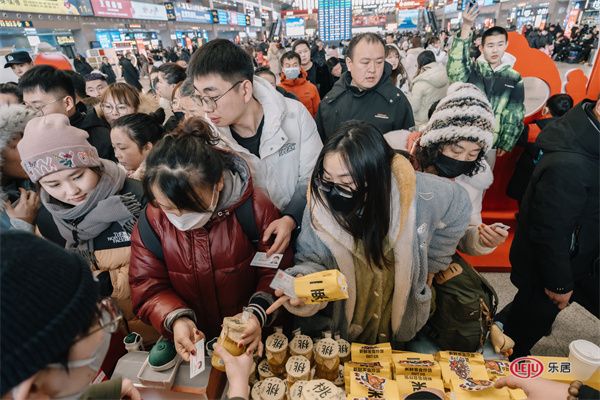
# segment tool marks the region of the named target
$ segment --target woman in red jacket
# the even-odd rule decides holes
[[[191,118],[155,146],[147,158],[144,186],[150,201],[146,211],[146,219],[160,241],[162,256],[158,256],[145,245],[139,230],[143,224],[139,224],[132,234],[130,280],[134,310],[142,320],[148,321],[165,336],[173,336],[177,351],[186,361],[194,351],[194,343],[204,337],[212,338],[218,336],[223,317],[239,314],[245,306],[252,314],[243,342],[251,352],[258,348],[263,327],[271,321],[265,311],[274,300],[269,285],[275,274],[274,269],[249,266],[257,250],[265,252],[269,246],[266,242],[254,245],[246,233],[250,224],[256,231],[259,239],[269,224],[280,217],[279,212],[264,193],[254,189],[248,166],[239,156],[213,147],[218,141],[209,125],[200,118]],[[239,221],[237,208],[249,205],[253,221]],[[287,249],[280,267],[292,265],[292,251]]]

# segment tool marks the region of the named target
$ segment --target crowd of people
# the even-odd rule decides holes
[[[436,287],[451,264],[473,270],[457,251],[471,255],[488,255],[508,239],[508,225],[482,222],[482,197],[493,182],[496,159],[512,151],[524,134],[524,87],[520,74],[512,68],[515,58],[507,52],[507,30],[496,25],[478,36],[473,27],[479,11],[475,5],[464,12],[460,31],[429,36],[362,33],[334,48],[303,40],[241,45],[215,38],[192,53],[186,49],[120,56],[121,82],[107,60],[95,71],[78,55],[73,72],[27,62],[23,55],[6,57],[19,82],[0,83],[1,225],[1,395],[21,400],[35,396],[93,398],[100,391],[137,400],[139,394],[128,379],[88,388],[109,348],[110,337],[124,321],[128,331],[140,333],[148,346],[162,336],[172,341],[177,353],[188,362],[198,340],[218,336],[223,318],[249,312],[249,321],[241,342],[249,350],[237,359],[217,347],[227,366],[231,398],[248,398],[246,367],[269,327],[282,322],[316,338],[326,329],[356,343],[392,342],[396,348],[422,352],[454,338],[479,350],[486,339],[459,336],[461,328],[480,321],[460,320],[452,337],[435,327]],[[517,343],[508,355],[512,359],[529,355],[534,344],[549,331],[558,313],[574,300],[599,316],[598,154],[600,127],[600,101],[591,98],[575,105],[562,95],[547,102],[552,119],[545,122],[529,158],[511,256],[512,280],[519,290],[512,303],[501,312],[485,314]],[[348,300],[310,305],[269,288],[276,270],[250,266],[256,251],[281,255],[280,267],[293,277],[338,268],[348,280]],[[569,385],[548,386],[510,379],[496,384],[523,387],[529,395],[567,398]],[[584,28],[572,40],[598,34]],[[580,395],[593,390],[580,385]],[[147,75],[150,86],[139,83]]]

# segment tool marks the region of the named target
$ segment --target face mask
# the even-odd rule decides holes
[[[449,178],[455,178],[459,176],[470,172],[474,169],[476,164],[476,160],[472,161],[464,161],[456,160],[452,158],[440,153],[433,165],[436,167],[439,176]]]
[[[284,73],[287,79],[295,79],[299,77],[300,73],[300,68],[298,67],[291,67],[289,68],[284,68]]]
[[[212,204],[215,192],[213,188],[213,198],[211,198],[211,205],[206,212],[195,212],[185,213],[180,216],[171,213],[165,212],[166,215],[169,220],[178,230],[183,231],[187,231],[200,228],[207,224],[212,216],[216,207],[216,201],[214,205]]]
[[[108,332],[103,331],[103,341],[90,358],[85,359],[81,360],[69,361],[67,365],[69,369],[81,368],[82,367],[87,367],[91,369],[96,373],[100,370],[102,364],[110,346],[111,336]],[[63,364],[49,364],[47,368],[63,368]]]
[[[186,113],[179,111],[173,113],[178,120],[181,121],[185,118],[185,114]]]
[[[341,194],[334,188],[328,192],[323,192],[332,210],[341,214],[347,215],[356,208],[357,198],[356,200],[356,195],[349,198]]]

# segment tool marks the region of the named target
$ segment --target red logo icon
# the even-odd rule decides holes
[[[511,362],[510,367],[510,372],[514,375],[521,378],[534,378],[538,376],[543,372],[544,368],[543,363],[536,359],[531,357],[521,357]]]

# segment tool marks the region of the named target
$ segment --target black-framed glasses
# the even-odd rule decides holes
[[[332,192],[336,192],[341,196],[350,199],[356,195],[357,191],[347,188],[333,182],[324,179],[323,175],[320,175],[316,182],[318,188],[322,191],[327,193]]]
[[[214,111],[217,107],[217,101],[224,97],[228,93],[245,80],[240,80],[234,84],[226,91],[222,94],[218,96],[198,96],[200,102],[204,108],[210,112]],[[196,87],[196,91],[201,92],[197,89]]]

